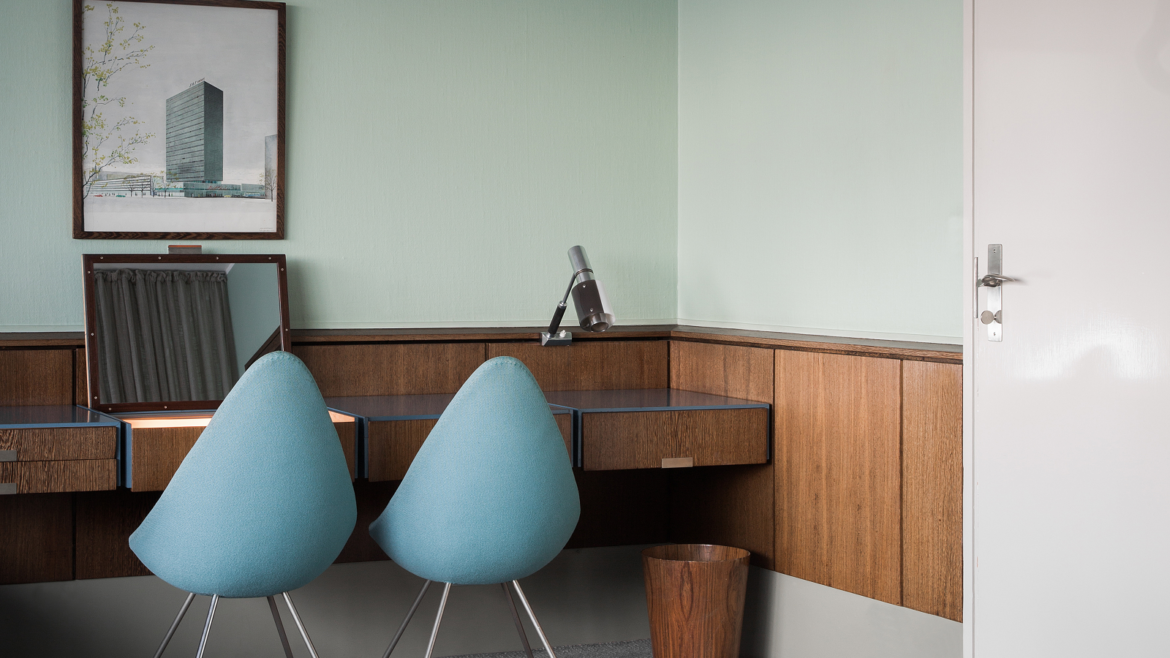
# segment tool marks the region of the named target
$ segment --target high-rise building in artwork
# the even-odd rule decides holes
[[[168,181],[217,183],[223,180],[223,91],[202,80],[166,100],[166,177]]]

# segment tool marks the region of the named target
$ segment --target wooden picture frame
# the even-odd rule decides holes
[[[96,311],[94,273],[96,265],[126,265],[129,270],[135,265],[145,266],[202,264],[206,265],[252,263],[271,263],[277,267],[277,292],[279,299],[279,331],[266,341],[261,349],[291,351],[291,328],[288,295],[286,255],[282,254],[157,255],[147,254],[83,254],[83,287],[85,334],[87,398],[76,402],[91,409],[108,413],[126,413],[130,412],[210,410],[218,408],[222,400],[201,400],[123,403],[112,404],[100,399],[100,376],[99,332]],[[249,367],[254,360],[254,356],[246,362]]]
[[[284,239],[285,197],[286,8],[283,2],[251,2],[243,0],[73,0],[73,239]],[[268,134],[272,120],[269,76],[257,74],[263,84],[245,79],[254,71],[269,72],[275,68],[275,134]],[[86,24],[102,37],[87,44]],[[215,86],[215,74],[227,80],[226,90]],[[208,70],[207,76],[187,82],[199,70]],[[169,38],[148,41],[153,30]],[[269,45],[275,45],[275,63],[268,60]],[[225,107],[245,111],[227,114]],[[134,14],[149,16],[150,20],[138,20]],[[242,44],[237,52],[226,47]],[[267,33],[274,22],[275,35]]]

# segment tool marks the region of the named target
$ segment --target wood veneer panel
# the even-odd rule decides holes
[[[904,361],[902,406],[903,606],[962,622],[962,513],[962,367],[955,365]]]
[[[383,511],[399,485],[398,481],[386,482],[371,482],[357,479],[354,484],[357,513],[357,521],[353,532],[335,562],[340,563],[387,560],[389,559],[370,535],[368,527]]]
[[[583,466],[587,471],[661,468],[663,458],[691,457],[695,466],[707,466],[741,464],[761,464],[767,462],[768,410],[763,408],[632,412],[584,413],[582,419]]]
[[[671,474],[671,541],[677,543],[708,543],[739,547],[752,551],[752,565],[770,569],[774,568],[775,512],[773,463],[763,465],[718,467],[674,470]],[[671,388],[772,403],[774,386],[774,358],[773,349],[672,340],[670,344],[670,366]]]
[[[369,464],[369,481],[373,482],[401,480],[405,475],[416,454],[437,422],[437,419],[415,419],[411,420],[370,421],[368,426]],[[568,451],[571,455],[571,444],[572,422],[570,414],[558,414],[554,416]]]
[[[901,604],[900,392],[901,363],[894,360],[819,353],[776,350],[775,418],[776,570],[786,574],[894,604]]]
[[[73,513],[72,494],[57,493],[0,496],[0,558],[0,584],[25,583],[70,580],[73,576]]]
[[[23,349],[19,350],[0,350],[0,405],[6,406],[67,405],[73,404],[73,355],[71,349]]]
[[[368,423],[369,469],[369,481],[374,482],[402,480],[414,457],[437,422],[437,419],[419,419],[415,420],[374,421]]]
[[[774,375],[774,350],[759,348],[673,340],[670,343],[670,388],[769,403],[773,403]]]
[[[768,569],[775,569],[774,554],[775,531],[774,520],[774,476],[771,465],[729,466],[670,470],[671,511],[670,542],[682,544],[715,544],[741,548],[751,551],[751,564]]]
[[[151,491],[161,491],[165,488],[186,455],[194,445],[204,428],[200,427],[175,427],[171,428],[143,428],[133,429],[131,435],[132,472],[131,487],[134,492]]]
[[[825,353],[962,364],[962,348],[954,345],[837,337],[827,337],[748,330],[678,326],[670,334],[672,338],[709,342]]]
[[[663,470],[598,471],[590,472],[573,469],[580,497],[581,515],[566,548],[577,548],[664,543],[669,541],[670,522],[669,471]]]
[[[24,461],[0,463],[0,483],[17,483],[17,493],[24,494],[111,490],[116,487],[117,459],[98,459],[93,460],[39,461]]]
[[[324,397],[454,393],[484,360],[484,345],[480,343],[438,343],[429,344],[315,345],[294,347],[293,353],[304,361],[313,375]]]
[[[668,388],[668,341],[650,341],[613,341],[579,342],[567,347],[544,347],[537,344],[519,344],[503,343],[487,345],[487,357],[512,356],[525,363],[544,391],[645,389]]]
[[[74,391],[73,403],[87,407],[91,406],[88,397],[88,385],[86,351],[84,348],[74,349],[74,362],[73,366],[74,376],[74,381],[73,385]]]
[[[342,447],[348,469],[352,479],[356,477],[356,464],[355,460],[357,437],[357,421],[355,419],[348,421],[337,421],[333,422],[334,427]]]
[[[117,427],[61,427],[60,428],[0,429],[0,450],[16,450],[18,461],[88,460],[116,458]]]
[[[135,493],[124,489],[112,491],[75,494],[76,516],[76,536],[75,578],[83,579],[151,575],[149,571],[129,548],[129,537],[143,521],[160,496],[158,492]]]

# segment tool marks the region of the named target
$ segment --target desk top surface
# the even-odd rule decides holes
[[[454,394],[430,394],[424,395],[371,396],[337,397],[325,398],[326,405],[331,409],[363,417],[369,420],[395,420],[434,419],[440,416],[454,397]],[[550,405],[554,414],[569,413],[569,410]]]
[[[50,405],[48,406],[0,406],[0,428],[13,428],[64,427],[77,425],[118,427],[119,423],[116,419],[86,408],[70,405]]]
[[[545,394],[550,403],[572,408],[583,412],[668,411],[712,409],[770,408],[767,403],[674,389],[643,389],[631,390],[554,391]]]

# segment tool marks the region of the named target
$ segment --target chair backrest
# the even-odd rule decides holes
[[[504,582],[530,575],[551,561],[564,546],[576,525],[580,510],[578,493],[565,444],[543,394],[529,370],[515,358],[501,357],[486,361],[463,385],[428,436],[383,514],[370,527],[371,534],[393,560],[416,575],[438,581],[469,585]]]
[[[311,581],[333,562],[351,534],[356,522],[356,507],[351,478],[337,434],[316,383],[303,363],[290,353],[276,352],[257,359],[232,389],[178,469],[156,505],[130,539],[131,548],[151,571],[167,582],[186,591],[230,597],[266,596],[294,589]]]

